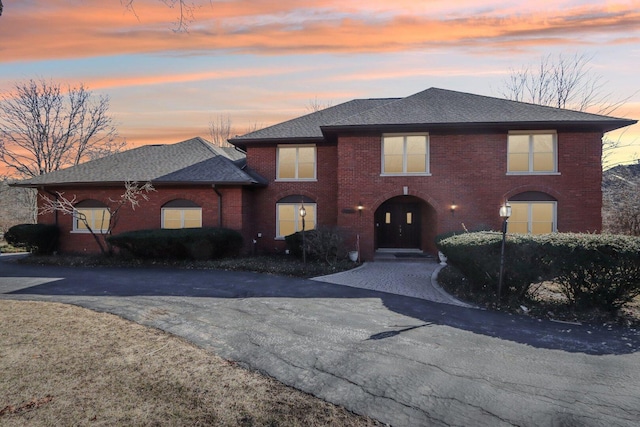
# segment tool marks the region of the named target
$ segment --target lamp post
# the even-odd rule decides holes
[[[502,228],[502,242],[501,246],[500,267],[499,272],[498,295],[498,305],[500,305],[501,297],[501,291],[503,283],[504,269],[504,257],[506,240],[506,236],[508,224],[508,220],[511,215],[512,211],[511,205],[506,202],[501,207],[499,211],[499,216],[503,219]]]
[[[305,233],[305,222],[306,210],[304,206],[303,202],[301,202],[301,206],[299,210],[299,214],[302,219],[302,239],[303,259],[303,263],[306,264],[306,254]]]

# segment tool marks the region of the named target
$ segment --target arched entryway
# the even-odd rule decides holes
[[[415,249],[425,251],[430,251],[435,234],[436,217],[435,210],[423,200],[414,196],[398,196],[387,200],[379,206],[375,213],[375,221],[376,249]]]

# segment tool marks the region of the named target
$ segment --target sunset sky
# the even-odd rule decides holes
[[[133,147],[143,144],[177,142],[197,135],[207,137],[209,121],[228,113],[238,134],[255,125],[269,125],[307,113],[312,99],[321,104],[336,104],[355,98],[392,97],[406,96],[433,87],[500,97],[500,87],[511,69],[538,63],[545,54],[591,55],[593,72],[600,75],[614,98],[632,97],[613,115],[640,120],[640,1],[539,0],[535,1],[409,0],[200,0],[187,33],[173,32],[179,11],[169,8],[160,0],[134,0],[135,13],[125,8],[119,0],[4,0],[4,10],[0,20],[0,92],[9,91],[15,81],[43,78],[74,85],[82,82],[95,92],[108,95],[120,135]],[[621,136],[625,142],[634,142],[636,148],[620,152],[617,161],[629,161],[634,152],[640,153],[640,125],[634,125]]]

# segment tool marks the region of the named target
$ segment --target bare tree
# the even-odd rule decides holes
[[[63,92],[60,85],[53,82],[29,80],[15,84],[12,92],[3,94],[0,100],[0,163],[5,165],[15,175],[22,178],[36,176],[120,151],[126,145],[125,141],[117,139],[117,133],[111,117],[108,115],[109,97],[101,96],[96,99],[82,84],[77,87],[69,87],[67,91]]]
[[[599,114],[610,115],[632,98],[635,93],[621,99],[614,98],[612,93],[606,91],[606,82],[602,76],[594,72],[591,66],[592,57],[584,54],[577,54],[571,55],[547,55],[541,58],[539,63],[535,67],[527,66],[516,70],[511,68],[509,75],[503,82],[500,94],[504,97],[512,100],[580,111],[589,111]],[[632,145],[632,143],[623,143],[620,139],[615,140],[605,137],[603,141],[603,164],[607,164],[615,150]]]
[[[535,67],[527,66],[517,69],[511,69],[508,77],[504,80],[500,91],[502,96],[508,99],[561,108],[566,108],[581,111],[592,111],[598,114],[611,114],[633,96],[615,100],[611,93],[606,90],[606,82],[603,77],[595,72],[590,65],[592,60],[591,56],[577,53],[569,56],[561,54],[556,56],[547,55],[541,58],[539,63]]]
[[[0,0],[0,16],[2,15],[3,7],[2,1]]]
[[[616,234],[627,234],[636,236],[640,236],[640,162],[636,164],[616,167],[606,171],[603,176],[603,225],[604,231]]]
[[[317,112],[333,106],[333,102],[332,101],[328,101],[324,103],[318,100],[317,96],[313,98],[315,99],[309,100],[309,101],[306,107],[306,109],[310,112]]]
[[[4,232],[13,225],[25,223],[34,223],[37,221],[36,212],[36,203],[37,193],[35,189],[11,187],[8,185],[13,181],[5,177],[0,180],[0,232]]]
[[[228,114],[226,115],[219,115],[209,123],[209,130],[212,143],[216,146],[221,147],[229,147],[232,145],[228,143],[228,139],[232,137],[232,122]]]
[[[88,220],[86,216],[76,209],[76,204],[77,200],[75,195],[70,199],[64,196],[64,192],[56,192],[56,198],[51,198],[41,194],[42,203],[38,214],[46,214],[56,212],[60,212],[66,215],[70,215],[83,223],[86,228],[91,234],[104,255],[112,255],[113,249],[106,237],[111,235],[118,222],[120,212],[123,207],[129,205],[133,211],[139,205],[141,200],[149,200],[147,193],[155,190],[151,182],[143,184],[133,181],[125,181],[125,192],[117,200],[109,199],[110,204],[106,210],[108,214],[105,214],[101,221],[101,226],[99,230],[94,230]]]

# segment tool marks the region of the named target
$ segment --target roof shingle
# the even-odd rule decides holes
[[[16,186],[34,187],[44,185],[94,184],[112,184],[127,181],[150,182],[157,184],[198,183],[207,184],[236,184],[247,185],[264,183],[263,179],[251,175],[244,170],[246,156],[234,149],[215,147],[199,136],[179,143],[166,145],[149,145],[125,151],[109,156],[18,182]]]

